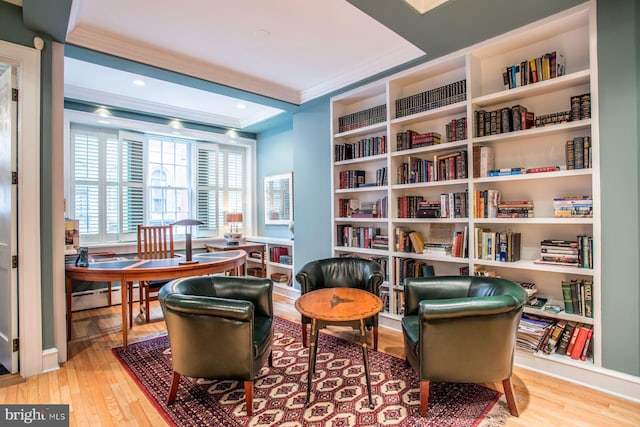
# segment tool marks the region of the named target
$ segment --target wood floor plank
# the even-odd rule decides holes
[[[69,360],[57,371],[29,378],[24,382],[0,388],[0,403],[65,403],[70,405],[70,426],[166,426],[164,419],[115,357],[111,349],[121,345],[120,306],[74,313],[72,337],[68,348]],[[563,427],[640,426],[640,403],[629,401],[525,369],[515,367],[513,383],[520,410],[520,417],[508,417],[506,427],[527,427],[541,425]],[[129,334],[130,343],[166,332],[160,308],[157,301],[152,303],[152,323],[146,324],[137,319]],[[400,358],[404,358],[403,342],[400,332],[379,328],[379,350]],[[299,323],[300,316],[289,299],[274,294],[274,309],[277,315]],[[347,339],[355,339],[358,333],[346,328],[330,328],[329,332]],[[487,384],[489,386],[501,391],[501,384]]]

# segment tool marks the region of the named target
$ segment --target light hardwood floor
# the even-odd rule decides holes
[[[154,406],[134,382],[113,355],[110,348],[121,345],[120,306],[74,313],[73,328],[73,338],[69,343],[69,360],[57,371],[32,377],[21,383],[0,388],[0,403],[7,404],[19,403],[36,404],[70,403],[70,426],[163,426],[165,422]],[[506,426],[636,426],[640,426],[640,404],[618,398],[524,369],[516,368],[514,381],[515,389],[521,414],[519,418],[509,417]],[[131,342],[165,331],[158,302],[152,304],[152,322],[148,324],[137,324],[130,332]],[[398,357],[404,358],[401,336],[398,332],[380,328],[379,350]],[[275,311],[280,317],[299,322],[299,316],[290,300],[275,295],[274,299]],[[351,339],[354,333],[343,329],[332,329],[336,334]]]

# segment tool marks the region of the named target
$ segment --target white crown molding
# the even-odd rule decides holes
[[[68,43],[161,68],[250,92],[300,105],[301,101],[298,91],[259,79],[254,76],[250,76],[211,64],[189,56],[181,55],[147,44],[106,32],[98,28],[84,25],[78,25],[70,31],[67,37]]]
[[[233,117],[218,115],[195,110],[181,108],[139,99],[94,90],[70,85],[65,85],[65,98],[77,99],[100,104],[110,105],[135,111],[140,111],[153,113],[165,116],[191,120],[223,126],[241,129],[246,126],[262,121],[263,117],[254,117],[243,122]]]
[[[299,105],[357,82],[383,71],[417,58],[416,49],[413,45],[394,50],[391,54],[382,56],[364,66],[304,90],[300,91],[240,73],[202,61],[196,58],[176,54],[159,48],[84,25],[80,25],[74,28],[66,38],[69,43],[124,58],[177,72],[254,93]]]
[[[358,82],[384,71],[417,58],[416,53],[416,48],[411,45],[396,50],[391,54],[382,56],[360,68],[356,69],[349,73],[344,73],[333,79],[328,80],[323,83],[302,91],[300,98],[303,103]]]

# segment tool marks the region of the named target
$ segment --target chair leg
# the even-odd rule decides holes
[[[144,282],[140,281],[142,282],[139,282],[139,317],[142,318],[142,316],[144,309],[144,304],[143,306],[144,300]]]
[[[512,416],[519,417],[519,411],[512,383],[511,382],[511,378],[507,378],[502,381],[505,396]]]
[[[429,389],[430,382],[426,380],[420,382],[420,414],[422,417],[426,417],[428,403]]]
[[[168,405],[173,404],[175,401],[179,384],[180,377],[179,373],[174,371],[173,374],[172,384],[171,385],[168,397],[167,402]]]
[[[129,319],[129,327],[133,327],[133,282],[126,282],[128,297]]]
[[[107,282],[108,294],[108,306],[110,307],[112,304],[112,284],[111,282]]]
[[[247,415],[250,416],[252,415],[252,400],[253,382],[251,381],[244,381],[245,396],[247,412]]]
[[[373,349],[374,351],[378,351],[378,328],[379,327],[375,326],[373,328]]]
[[[271,351],[268,358],[268,365],[269,367],[273,367],[273,355],[272,351]]]
[[[309,346],[308,342],[307,329],[307,325],[303,323],[301,324],[302,330],[302,335],[303,347],[307,347]]]
[[[147,286],[145,286],[145,298],[144,302],[145,308],[145,317],[146,323],[150,323],[150,303],[149,299],[150,295],[150,288]]]

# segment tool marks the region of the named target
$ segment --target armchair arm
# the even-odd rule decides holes
[[[324,275],[319,264],[314,262],[309,262],[295,275],[296,279],[300,285],[301,294],[304,294],[316,289],[324,288]]]
[[[224,318],[232,320],[247,322],[252,322],[254,315],[254,306],[252,302],[224,298],[189,295],[179,295],[173,294],[168,296],[163,300],[166,308],[174,312],[192,315],[201,315]]]

